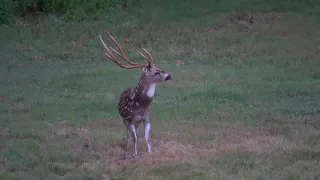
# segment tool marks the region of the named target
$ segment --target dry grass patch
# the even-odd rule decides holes
[[[286,151],[298,148],[309,148],[314,147],[304,144],[308,141],[307,139],[317,136],[320,132],[311,126],[306,126],[302,124],[290,125],[276,125],[278,124],[268,125],[264,123],[257,126],[223,125],[205,127],[207,126],[199,126],[195,125],[191,126],[187,126],[180,125],[180,130],[166,132],[162,134],[166,139],[180,139],[180,142],[191,145],[192,149],[205,152],[216,152],[216,153],[228,151],[247,151],[260,154],[263,153],[269,153],[277,151]],[[286,129],[290,129],[290,132],[285,132]],[[318,143],[317,148],[318,150],[320,148]]]
[[[231,126],[220,126],[211,129],[212,133],[207,130],[200,128],[196,131],[204,137],[212,136],[211,140],[201,141],[203,142],[197,142],[193,143],[195,148],[196,146],[200,150],[209,151],[219,153],[224,152],[229,152],[246,151],[260,154],[263,153],[270,153],[277,150],[281,149],[285,146],[289,146],[290,142],[283,138],[279,137],[268,136],[261,132],[260,133],[258,128],[249,127]]]

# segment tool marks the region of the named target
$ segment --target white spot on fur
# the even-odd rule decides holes
[[[136,104],[136,106],[139,106],[140,105],[137,101]]]
[[[151,84],[147,92],[147,96],[150,98],[154,96],[156,84],[154,83],[155,84]]]

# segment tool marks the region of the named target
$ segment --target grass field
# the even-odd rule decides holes
[[[243,0],[235,2],[230,0],[220,1],[176,1],[172,4],[165,1],[153,3],[141,0],[141,5],[124,14],[120,13],[93,21],[77,22],[67,22],[61,18],[50,16],[27,21],[19,20],[13,25],[0,27],[0,85],[0,109],[1,115],[0,138],[0,180],[21,179],[25,180],[66,179],[261,179],[309,179],[320,179],[320,3],[313,1],[284,1]],[[147,154],[145,143],[142,138],[137,158],[123,157],[125,127],[118,115],[117,105],[120,92],[126,88],[135,86],[142,70],[126,70],[119,68],[105,57],[97,35],[108,29],[128,53],[129,57],[136,60],[141,59],[136,52],[143,46],[154,55],[157,66],[172,73],[174,79],[157,86],[156,96],[153,102],[151,140],[154,152],[151,157]],[[143,130],[138,132],[143,137]]]

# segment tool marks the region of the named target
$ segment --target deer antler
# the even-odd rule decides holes
[[[149,62],[151,66],[154,66],[154,60],[152,55],[144,48],[142,49],[148,54],[149,58],[147,57],[139,51],[137,52],[142,56]]]
[[[143,48],[144,51],[148,54],[149,58],[148,58],[140,52],[138,51],[140,55],[142,55],[148,62],[147,64],[137,63],[130,61],[127,57],[125,53],[117,42],[111,35],[110,33],[106,31],[105,33],[107,33],[117,47],[118,51],[111,47],[108,47],[105,43],[100,34],[99,37],[101,42],[107,51],[105,54],[108,57],[115,63],[121,67],[126,69],[130,69],[142,67],[150,67],[154,66],[153,62],[153,58],[151,54]],[[128,63],[132,66],[123,65],[119,60],[118,60],[114,54],[114,53],[121,57],[123,59]]]

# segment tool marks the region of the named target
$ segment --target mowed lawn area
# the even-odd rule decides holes
[[[18,179],[25,180],[138,179],[196,179],[251,180],[260,179],[315,180],[320,178],[320,3],[312,0],[306,1],[245,0],[235,1],[230,0],[218,1],[205,0],[151,1],[141,0],[139,5],[126,12],[121,12],[95,20],[72,22],[51,15],[27,20],[19,19],[13,24],[0,26],[0,139],[0,180]],[[153,154],[149,156],[143,136],[143,127],[139,132],[141,141],[136,158],[123,155],[126,133],[125,126],[117,113],[117,105],[121,91],[138,83],[142,69],[127,70],[120,68],[106,58],[98,36],[107,29],[118,41],[131,59],[140,62],[144,61],[137,52],[143,47],[153,54],[157,66],[171,73],[173,80],[158,84],[152,107],[151,143],[153,148]],[[131,141],[130,152],[133,147]]]

